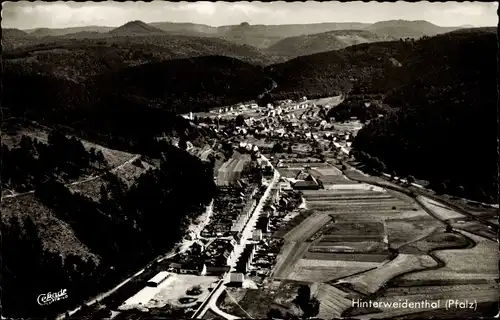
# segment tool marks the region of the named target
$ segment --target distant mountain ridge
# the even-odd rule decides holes
[[[390,35],[397,38],[416,38],[424,36],[433,36],[445,33],[456,30],[462,27],[441,27],[424,20],[411,21],[403,20],[391,20],[385,21],[377,22],[367,27],[367,30],[381,34],[385,34]]]
[[[127,23],[119,27],[109,31],[111,35],[141,35],[162,34],[166,34],[163,30],[156,28],[138,20],[136,20]]]
[[[385,41],[393,41],[398,39],[391,36],[381,35],[365,30],[337,30],[329,32],[285,38],[272,45],[266,49],[266,53],[277,55],[286,55],[290,57],[295,57],[313,54],[323,52],[342,49],[349,46],[366,43]]]
[[[76,34],[80,32],[99,32],[105,36],[112,36],[117,35],[124,36],[128,35],[159,34],[163,33],[192,36],[221,38],[239,44],[247,44],[261,49],[269,47],[286,38],[316,34],[339,30],[367,30],[382,36],[397,38],[432,36],[462,28],[462,26],[452,27],[441,27],[426,21],[389,20],[372,23],[349,22],[333,23],[294,24],[280,25],[251,25],[245,22],[238,25],[229,25],[216,27],[202,24],[190,23],[160,22],[147,23],[135,20],[116,28],[97,26],[80,27],[61,29],[52,29],[44,28],[25,30],[29,35],[38,37],[51,36],[63,36],[69,34]]]

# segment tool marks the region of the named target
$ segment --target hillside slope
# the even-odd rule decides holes
[[[391,88],[391,82],[384,82],[372,81],[377,77],[383,77],[387,74],[397,73],[399,77],[405,74],[398,72],[398,62],[403,63],[413,52],[412,42],[396,41],[356,45],[335,51],[330,51],[296,58],[286,62],[265,67],[268,74],[277,82],[278,86],[271,94],[273,99],[298,98],[304,96],[315,97],[333,96],[351,91],[378,94]]]
[[[95,33],[95,37],[79,38],[75,34],[56,38],[51,37],[27,41],[20,38],[15,39],[11,42],[7,38],[3,52],[4,65],[10,65],[28,70],[26,72],[53,76],[76,81],[81,81],[89,77],[106,72],[119,70],[126,67],[174,59],[213,55],[222,55],[239,59],[253,64],[267,64],[275,60],[251,46],[235,44],[221,39],[192,37],[171,35],[156,35],[104,37]]]
[[[81,27],[59,28],[42,28],[23,30],[33,36],[42,37],[51,36],[56,37],[54,36],[59,36],[77,33],[84,32],[91,32],[106,33],[113,29],[113,27],[99,26],[85,26]]]
[[[292,57],[304,56],[321,52],[337,50],[353,45],[364,43],[397,40],[390,36],[378,35],[368,31],[362,30],[338,30],[324,33],[312,34],[286,38],[277,42],[266,49],[267,53],[275,55],[282,55]]]
[[[365,152],[382,161],[390,170],[394,170],[401,175],[412,175],[418,178],[430,181],[432,187],[439,191],[487,202],[493,202],[498,192],[497,176],[496,131],[498,119],[496,77],[497,64],[496,59],[497,47],[495,34],[480,29],[475,32],[455,32],[415,42],[414,54],[402,64],[401,73],[408,72],[411,76],[388,92],[384,102],[400,110],[395,113],[378,121],[373,121],[359,132],[353,144],[355,150]],[[376,78],[372,81],[386,82],[391,79]]]
[[[185,121],[174,117],[176,114],[253,99],[270,87],[272,83],[266,76],[263,69],[232,58],[215,56],[173,60],[125,68],[118,71],[95,76],[79,83],[51,76],[34,74],[27,67],[20,68],[15,64],[4,64],[3,95],[3,107],[17,117],[25,117],[37,121],[42,121],[46,126],[59,125],[71,127],[87,137],[111,144],[116,148],[128,150],[128,146],[139,146],[142,138],[172,130],[174,126],[180,125],[181,132],[186,128]],[[31,94],[25,94],[28,87]]]
[[[163,30],[156,28],[136,19],[135,21],[131,21],[117,28],[110,30],[109,33],[113,35],[120,36],[146,35],[162,34],[166,33]]]
[[[391,36],[395,38],[419,38],[425,36],[433,36],[446,33],[455,30],[462,28],[460,27],[443,27],[435,25],[427,21],[421,20],[414,21],[400,20],[391,20],[387,21],[382,21],[372,24],[365,29],[381,35]]]

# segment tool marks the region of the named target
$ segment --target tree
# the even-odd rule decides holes
[[[243,126],[245,122],[244,121],[245,119],[243,115],[239,114],[235,119],[235,122],[236,126],[241,126],[239,127]]]
[[[391,180],[394,180],[396,176],[396,173],[393,169],[390,174],[391,178]]]
[[[187,150],[187,142],[185,137],[182,137],[179,141],[178,145],[180,149],[185,150]]]
[[[283,153],[284,149],[282,145],[280,144],[282,143],[277,142],[277,144],[276,142],[272,148],[272,153]]]
[[[283,316],[280,310],[273,308],[267,313],[267,318],[270,319],[282,319],[283,317]]]
[[[318,299],[314,297],[311,297],[311,290],[309,286],[305,285],[301,285],[298,289],[298,294],[294,301],[295,304],[300,307],[304,314],[303,317],[308,318],[315,316],[319,313],[319,309],[320,303]]]
[[[411,175],[409,175],[406,180],[408,181],[406,182],[410,185],[414,183],[415,182],[415,178]]]

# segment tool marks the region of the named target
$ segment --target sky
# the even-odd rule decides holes
[[[269,2],[166,2],[162,1],[142,2],[114,2],[110,1],[100,2],[63,2],[23,1],[15,2],[5,1],[3,5],[1,26],[5,28],[31,29],[44,27],[49,28],[62,28],[94,25],[116,27],[133,20],[140,20],[146,22],[190,22],[214,26],[239,24],[243,22],[271,25],[316,23],[325,22],[358,22],[371,23],[379,21],[400,19],[407,20],[425,20],[440,26],[455,26],[470,25],[478,27],[485,26],[496,26],[498,22],[497,9],[498,5],[493,2],[447,2],[433,3],[424,1],[415,3],[403,2],[330,2],[285,2],[281,1]]]

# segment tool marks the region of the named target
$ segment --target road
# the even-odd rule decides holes
[[[78,185],[84,183],[95,180],[104,176],[107,173],[105,173],[95,176],[91,176],[82,180],[66,184],[67,187],[72,186]],[[137,155],[116,167],[110,170],[110,172],[113,172],[123,167],[124,166],[129,164],[140,158],[140,155]],[[13,198],[30,194],[32,194],[36,191],[32,190],[31,191],[20,193],[13,193],[10,195],[5,196],[1,197],[1,201],[2,200],[6,198]]]
[[[172,258],[179,254],[183,253],[189,249],[189,246],[185,245],[182,245],[182,249],[178,252],[171,253],[166,255],[162,257],[158,257],[152,261],[146,266],[122,282],[113,288],[95,297],[84,303],[85,305],[90,306],[105,298],[109,296],[115,292],[120,288],[141,274],[154,263],[158,261],[159,263],[163,260]],[[205,227],[208,223],[210,221],[210,217],[213,211],[213,199],[210,204],[206,208],[206,213],[207,217],[203,223],[196,227],[198,229],[195,233],[195,238],[188,242],[193,243],[197,240],[197,237]],[[70,316],[81,310],[81,306],[67,312]],[[65,314],[60,314],[55,320],[61,320],[65,318]],[[113,315],[116,316],[117,314]]]
[[[249,238],[251,238],[252,234],[258,219],[274,185],[278,182],[280,176],[278,171],[273,167],[274,175],[268,187],[259,201],[251,216],[242,232],[240,244],[236,245],[233,256],[229,264],[231,268],[230,272],[234,270],[238,259],[242,253],[247,243]],[[197,312],[193,316],[193,318],[201,318],[210,309],[220,316],[221,316],[229,320],[237,319],[237,317],[228,314],[219,309],[216,304],[217,300],[225,289],[225,286],[222,284],[214,290],[215,292],[208,297],[208,301],[205,301]],[[226,273],[223,277],[223,283],[229,282],[229,273]],[[266,157],[262,156],[264,161],[269,161]]]

